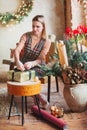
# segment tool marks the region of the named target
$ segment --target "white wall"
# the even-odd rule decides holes
[[[0,26],[0,71],[4,70],[8,70],[8,66],[3,64],[2,65],[2,60],[5,59],[9,59],[10,55],[10,48],[14,48],[16,43],[18,42],[20,37],[23,33],[31,30],[31,21],[34,16],[38,14],[43,14],[45,17],[47,25],[47,30],[48,34],[54,34],[56,35],[58,39],[62,39],[62,37],[64,30],[64,22],[65,24],[64,18],[63,1],[64,0],[34,0],[34,4],[33,9],[30,13],[28,17],[25,17],[23,21],[19,24],[13,25],[8,27],[4,27]],[[0,8],[1,9],[0,12],[5,10],[6,12],[9,9],[11,11],[8,7],[13,7],[12,9],[15,10],[15,7],[13,6],[18,6],[18,5],[20,1],[20,0],[15,0],[14,5],[12,2],[14,1],[10,0],[0,0]],[[4,5],[3,5],[1,5],[1,1],[2,2],[4,3]],[[6,5],[5,4],[6,3],[9,3],[7,4]],[[5,6],[7,6],[5,8],[4,6]],[[18,3],[16,2],[18,1]],[[3,7],[3,8],[1,7],[3,6]],[[9,5],[10,3],[10,6]]]
[[[82,24],[83,20],[82,22],[82,9],[81,11],[82,6],[80,4],[77,0],[71,0],[71,5],[72,9],[71,7],[72,13],[72,29],[75,29],[78,25]]]

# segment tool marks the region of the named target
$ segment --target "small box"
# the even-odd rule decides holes
[[[29,72],[28,71],[26,72],[14,72],[14,81],[21,82],[28,81],[29,79]]]
[[[48,76],[44,76],[46,77],[40,78],[41,83],[44,84],[48,83]]]
[[[7,72],[7,80],[13,81],[11,80],[13,80],[12,77],[13,79],[14,70],[11,70]]]

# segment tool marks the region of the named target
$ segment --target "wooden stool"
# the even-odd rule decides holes
[[[11,110],[14,97],[15,96],[22,96],[22,126],[24,123],[24,96],[25,98],[25,102],[26,114],[27,112],[27,96],[35,96],[36,101],[38,108],[38,109],[40,113],[39,100],[37,95],[41,92],[41,83],[39,80],[36,82],[31,81],[21,82],[23,83],[10,81],[7,82],[8,92],[11,96],[12,94],[11,99],[9,111],[8,119],[10,119]]]

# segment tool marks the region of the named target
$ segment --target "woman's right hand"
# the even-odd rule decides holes
[[[19,61],[15,64],[17,65],[17,69],[23,71],[25,70],[23,63],[20,61]]]

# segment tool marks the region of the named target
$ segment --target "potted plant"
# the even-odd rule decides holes
[[[64,96],[67,103],[72,111],[77,111],[77,112],[85,110],[87,106],[87,88],[87,50],[86,46],[87,34],[87,27],[83,26],[78,26],[76,29],[72,30],[69,28],[67,28],[65,33],[64,36],[64,45],[65,43],[68,58],[69,66],[67,67],[63,67],[63,75],[65,87],[64,88]]]
[[[64,84],[64,92],[63,90],[64,97],[68,105],[72,111],[76,111],[78,112],[82,111],[86,109],[87,99],[87,47],[86,43],[87,37],[87,27],[83,26],[78,26],[76,29],[72,30],[69,28],[67,28],[65,33],[64,36],[64,40],[58,42],[58,50],[59,48],[60,46],[60,50],[58,52],[51,56],[51,60],[50,61],[47,65],[43,66],[39,66],[45,71],[45,75],[56,75],[60,76],[63,80]],[[68,62],[67,60],[68,58]]]

